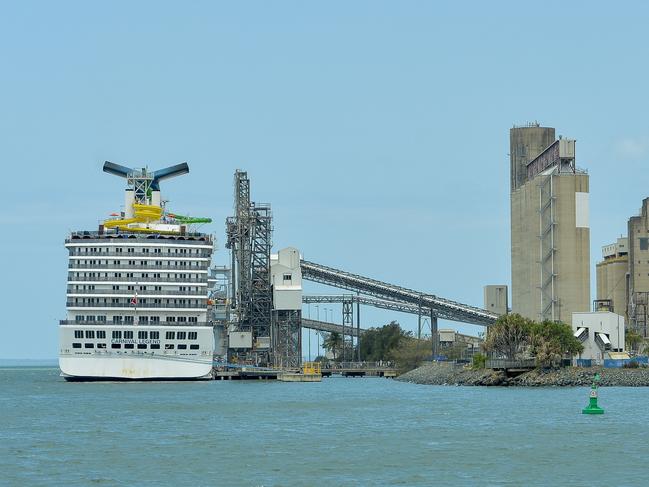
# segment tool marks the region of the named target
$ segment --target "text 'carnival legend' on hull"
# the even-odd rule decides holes
[[[69,254],[67,293],[67,318],[60,323],[60,346],[59,363],[62,375],[69,380],[170,379],[210,379],[214,347],[214,335],[208,299],[212,281],[208,276],[213,246],[212,236],[191,231],[193,225],[212,222],[207,218],[193,218],[168,212],[160,195],[159,181],[190,172],[186,163],[159,170],[133,169],[106,162],[104,171],[127,179],[124,211],[112,214],[96,231],[73,232],[64,242]]]

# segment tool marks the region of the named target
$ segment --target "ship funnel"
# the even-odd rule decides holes
[[[159,191],[159,182],[177,176],[189,173],[189,168],[188,163],[184,162],[179,164],[154,171],[150,173],[152,177],[149,188],[155,191]],[[130,168],[107,161],[105,161],[103,168],[104,172],[115,175],[119,177],[128,178],[136,174],[140,174],[145,172],[145,170],[140,171],[136,169]]]

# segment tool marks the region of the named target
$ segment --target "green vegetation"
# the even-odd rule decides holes
[[[638,353],[646,346],[645,341],[641,335],[635,331],[631,330],[627,330],[625,334],[625,340],[626,348],[631,351],[638,352]]]
[[[472,366],[471,364],[472,369],[477,370],[484,369],[486,366],[486,355],[485,355],[481,353],[475,353],[472,359]]]
[[[343,343],[341,334],[337,332],[330,332],[326,337],[323,342],[323,348],[331,353],[334,361],[340,356],[340,352],[342,349]]]
[[[382,360],[394,360],[394,354],[396,350],[400,348],[404,339],[408,338],[409,334],[403,331],[397,322],[393,321],[390,323],[378,328],[371,328],[363,334],[360,343],[360,354],[361,360],[371,362]]]
[[[559,367],[562,357],[575,355],[583,351],[583,345],[574,337],[570,325],[550,321],[538,322],[533,321],[516,314],[509,314],[498,319],[494,325],[489,328],[484,346],[485,351],[502,358],[513,360],[533,357],[539,367]]]
[[[407,333],[400,341],[399,347],[393,351],[391,357],[396,363],[401,374],[419,367],[431,354],[430,341],[419,340]]]

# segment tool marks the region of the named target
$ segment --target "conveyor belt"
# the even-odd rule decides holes
[[[404,303],[427,309],[436,314],[438,318],[477,325],[488,326],[495,322],[497,315],[483,309],[464,304],[425,293],[418,292],[413,290],[357,275],[311,262],[301,260],[301,270],[303,279],[373,296],[379,299]]]

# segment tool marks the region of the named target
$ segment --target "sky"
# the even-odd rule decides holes
[[[577,140],[577,164],[590,172],[592,290],[601,247],[626,232],[626,223],[648,195],[646,171],[649,162],[648,31],[649,6],[642,2],[509,2],[337,1],[45,2],[23,1],[0,4],[0,219],[3,266],[0,359],[40,359],[58,356],[58,320],[65,318],[67,253],[63,245],[70,230],[92,229],[123,204],[124,181],[101,172],[103,161],[155,169],[187,160],[191,174],[164,182],[162,192],[175,212],[214,218],[203,230],[216,235],[216,264],[230,261],[224,243],[224,219],[232,213],[234,170],[248,170],[253,200],[273,205],[274,247],[297,246],[306,259],[481,307],[484,284],[510,284],[509,183],[509,128],[535,120]],[[363,308],[362,326],[379,326],[394,319],[410,330],[416,329],[416,317]],[[478,334],[480,327],[440,321],[440,326]],[[306,293],[336,292],[307,282]],[[331,305],[333,320],[341,320],[339,305]]]

